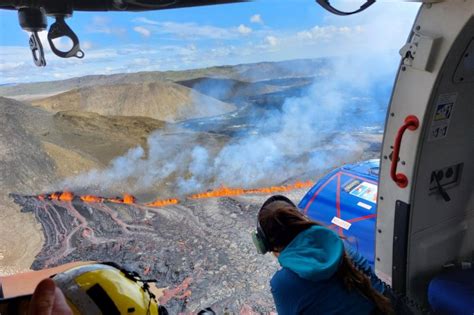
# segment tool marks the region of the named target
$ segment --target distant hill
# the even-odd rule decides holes
[[[32,101],[32,104],[53,112],[74,110],[75,111],[93,112],[103,115],[136,116],[147,117],[172,122],[193,118],[197,118],[218,115],[235,110],[234,106],[215,99],[178,84],[162,81],[162,82],[131,84],[120,84],[80,88],[42,99]]]
[[[40,82],[0,86],[0,95],[22,99],[30,99],[35,95],[49,95],[67,91],[74,89],[88,87],[103,85],[126,84],[163,81],[170,81],[172,82],[190,80],[206,77],[213,78],[221,78],[237,80],[245,82],[254,82],[268,80],[301,77],[310,77],[326,75],[330,67],[328,59],[322,58],[320,59],[312,59],[296,60],[276,62],[266,62],[228,66],[224,66],[178,71],[159,71],[115,74],[109,75],[93,75],[57,81]]]
[[[176,83],[180,84],[193,89],[201,93],[215,98],[221,100],[229,101],[237,98],[241,98],[250,96],[270,93],[282,90],[282,87],[272,85],[258,82],[249,82],[232,79],[202,77],[190,80],[178,81]]]

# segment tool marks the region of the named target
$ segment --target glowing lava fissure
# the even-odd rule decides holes
[[[236,188],[223,187],[205,192],[191,195],[187,198],[194,199],[224,197],[235,196],[247,194],[265,194],[280,193],[303,188],[312,187],[315,183],[311,181],[302,182],[298,181],[296,183],[287,185],[279,186],[275,186],[259,188],[250,189]]]
[[[158,199],[152,202],[142,204],[138,204],[136,197],[130,194],[124,194],[122,198],[118,197],[104,197],[92,195],[85,195],[77,196],[73,193],[68,191],[64,191],[60,192],[55,192],[48,194],[42,194],[37,196],[38,199],[42,201],[52,201],[71,202],[74,200],[80,200],[86,203],[110,203],[131,205],[142,205],[148,207],[162,207],[172,205],[180,204],[180,199],[176,198],[162,199]],[[193,194],[186,197],[188,199],[199,199],[208,198],[227,197],[251,194],[264,194],[281,193],[297,189],[308,188],[314,185],[313,181],[298,181],[292,184],[249,189],[241,188],[233,188],[223,186],[219,188],[205,192]]]
[[[61,192],[55,192],[47,194],[41,194],[36,197],[41,201],[50,201],[71,202],[77,200],[79,200],[85,203],[109,203],[131,205],[135,205],[137,200],[135,196],[128,194],[124,194],[123,197],[105,197],[88,194],[86,195],[75,195],[74,193],[67,191]],[[150,203],[145,204],[145,206],[150,207],[159,207],[179,203],[179,199],[167,199],[165,200],[156,200]]]

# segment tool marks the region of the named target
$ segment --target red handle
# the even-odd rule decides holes
[[[397,169],[399,157],[399,153],[402,139],[404,134],[407,129],[412,131],[416,130],[419,126],[419,121],[417,117],[413,115],[410,115],[405,118],[404,124],[399,129],[395,140],[391,162],[391,166],[390,173],[392,179],[399,187],[404,188],[408,185],[408,180],[407,176],[402,173],[397,173]]]

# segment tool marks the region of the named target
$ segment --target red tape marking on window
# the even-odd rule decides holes
[[[352,223],[361,221],[369,219],[374,218],[378,215],[375,214],[372,214],[364,216],[351,219],[347,220],[347,222]]]
[[[331,182],[332,182],[335,177],[339,175],[339,173],[337,173],[330,177],[330,179],[325,182],[313,195],[308,203],[304,209],[304,214],[306,215],[310,206],[314,201],[321,191]]]

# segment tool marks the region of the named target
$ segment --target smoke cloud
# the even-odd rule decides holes
[[[123,156],[115,158],[105,170],[94,170],[68,180],[60,185],[73,189],[93,189],[105,192],[125,190],[132,193],[141,193],[149,191],[184,194],[215,188],[224,185],[250,188],[265,185],[275,185],[296,178],[309,177],[345,163],[366,157],[365,152],[370,144],[364,140],[362,135],[382,131],[386,109],[399,60],[395,47],[401,47],[405,40],[411,24],[400,25],[399,16],[379,11],[377,17],[367,16],[365,23],[358,18],[354,23],[363,24],[368,36],[363,53],[348,54],[352,51],[351,44],[358,46],[353,51],[361,51],[361,43],[352,41],[345,47],[346,55],[327,59],[327,75],[318,78],[298,96],[288,96],[281,107],[266,109],[261,117],[252,117],[244,124],[256,126],[255,130],[242,136],[229,137],[226,141],[217,140],[216,136],[185,130],[178,126],[170,126],[164,130],[157,131],[148,138],[147,148],[135,147]],[[220,85],[212,95],[229,95]],[[392,20],[396,28],[381,27],[390,25]],[[406,20],[413,20],[412,14],[407,16]],[[383,43],[385,38],[389,38],[390,42]]]
[[[133,148],[126,155],[116,158],[105,170],[94,170],[71,179],[60,185],[76,190],[86,188],[107,192],[127,191],[134,193],[141,193],[155,189],[166,183],[171,193],[185,194],[223,186],[255,187],[263,185],[275,185],[298,176],[313,174],[361,157],[366,146],[354,134],[358,124],[372,111],[384,113],[378,109],[386,107],[386,103],[377,103],[372,93],[374,84],[389,84],[383,76],[378,75],[370,79],[361,74],[363,66],[368,61],[357,58],[357,62],[351,59],[340,59],[332,62],[330,75],[314,84],[306,90],[304,96],[287,98],[281,109],[268,110],[265,115],[252,123],[258,126],[254,133],[241,137],[231,138],[224,146],[216,148],[216,143],[207,143],[191,132],[178,131],[174,132],[158,131],[151,135],[147,142],[147,149],[140,147]],[[368,107],[360,108],[361,104]],[[382,123],[381,116],[378,122]]]

